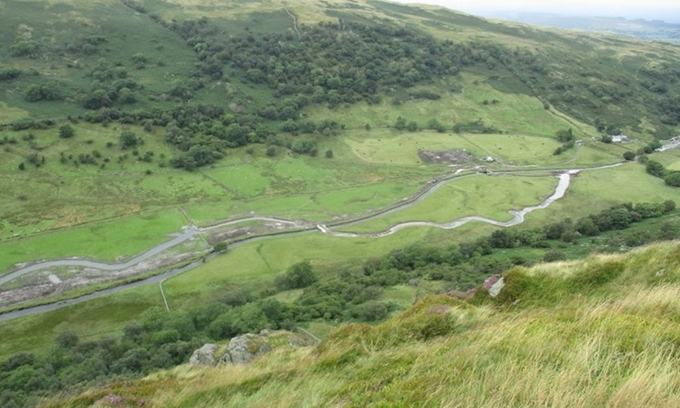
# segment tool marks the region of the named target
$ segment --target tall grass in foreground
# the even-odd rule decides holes
[[[348,325],[339,328],[317,347],[301,348],[282,346],[248,366],[204,369],[181,367],[129,384],[115,384],[53,405],[85,406],[109,394],[121,395],[132,407],[144,402],[155,407],[279,406],[284,407],[326,406],[527,407],[641,407],[680,407],[680,263],[680,245],[666,242],[622,255],[596,255],[579,262],[540,265],[530,269],[517,269],[506,273],[507,286],[496,300],[478,294],[470,303],[442,295],[425,298],[404,313],[378,326]]]

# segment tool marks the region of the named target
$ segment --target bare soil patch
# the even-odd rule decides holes
[[[460,149],[439,151],[419,149],[418,154],[422,162],[430,164],[444,164],[458,166],[465,166],[478,163],[478,160],[470,153],[464,149]]]

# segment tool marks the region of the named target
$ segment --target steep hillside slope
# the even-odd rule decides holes
[[[640,42],[623,38],[559,32],[508,23],[497,23],[450,11],[423,6],[412,7],[374,0],[288,3],[281,1],[241,2],[209,2],[142,0],[82,2],[74,1],[41,2],[8,0],[3,11],[6,23],[0,33],[0,94],[6,105],[0,120],[8,124],[21,117],[50,118],[85,115],[88,121],[118,120],[122,114],[128,123],[153,119],[155,125],[168,123],[156,110],[174,111],[178,104],[214,103],[221,107],[233,106],[230,114],[255,113],[265,121],[293,119],[309,103],[331,104],[352,103],[419,84],[432,84],[436,79],[464,72],[475,72],[503,92],[527,94],[602,129],[655,132],[659,137],[671,136],[680,119],[677,111],[679,47],[669,44]],[[92,114],[103,107],[123,112]],[[250,119],[247,123],[256,130],[260,127]],[[214,111],[200,113],[214,117]]]
[[[447,295],[424,298],[404,313],[378,326],[352,325],[341,327],[317,346],[297,348],[284,345],[246,365],[211,368],[182,367],[135,382],[123,383],[88,392],[75,398],[51,402],[46,406],[107,406],[113,400],[119,406],[190,407],[257,406],[515,406],[598,407],[679,406],[680,384],[676,371],[679,355],[680,330],[677,323],[680,309],[680,246],[677,242],[657,244],[622,255],[594,255],[584,261],[539,265],[529,269],[517,268],[503,274],[505,285],[494,299],[483,288],[468,302]]]

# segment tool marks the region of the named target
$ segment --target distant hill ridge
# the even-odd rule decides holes
[[[680,24],[661,20],[616,18],[612,17],[602,17],[574,16],[561,14],[539,13],[512,13],[514,14],[499,15],[498,17],[514,21],[543,26],[571,29],[576,29],[608,33],[634,37],[646,40],[652,40],[667,41],[676,43],[680,42]]]

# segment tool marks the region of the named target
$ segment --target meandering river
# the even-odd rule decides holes
[[[444,185],[462,178],[476,176],[476,174],[456,176],[439,181],[422,190],[416,199],[366,218],[339,224],[329,227],[323,224],[314,225],[304,221],[293,221],[270,217],[250,217],[226,222],[203,228],[199,228],[192,226],[186,227],[171,240],[158,245],[139,255],[123,263],[107,263],[75,259],[67,259],[39,262],[16,270],[0,278],[0,285],[29,273],[49,268],[69,266],[93,268],[108,271],[117,271],[125,269],[163,253],[171,248],[210,230],[251,221],[267,221],[299,226],[298,231],[280,232],[245,239],[231,244],[231,248],[257,240],[273,237],[287,236],[322,232],[331,236],[348,238],[367,237],[379,238],[391,235],[403,229],[411,227],[432,227],[446,229],[454,229],[473,221],[486,223],[500,227],[508,227],[521,224],[527,214],[540,209],[545,209],[565,195],[571,183],[572,177],[582,171],[604,169],[622,165],[618,164],[582,169],[563,171],[559,175],[559,181],[554,193],[537,205],[511,211],[512,219],[503,222],[479,216],[462,217],[445,223],[418,221],[399,223],[382,232],[362,234],[336,231],[335,229],[349,226],[384,216],[416,205],[428,197]],[[164,273],[75,298],[0,314],[0,322],[20,317],[53,310],[127,290],[138,286],[161,282],[171,277],[198,267],[205,260],[199,260],[182,267],[170,270]],[[522,170],[498,173],[500,175],[507,175],[525,173],[530,171]],[[206,259],[215,256],[211,253]]]

